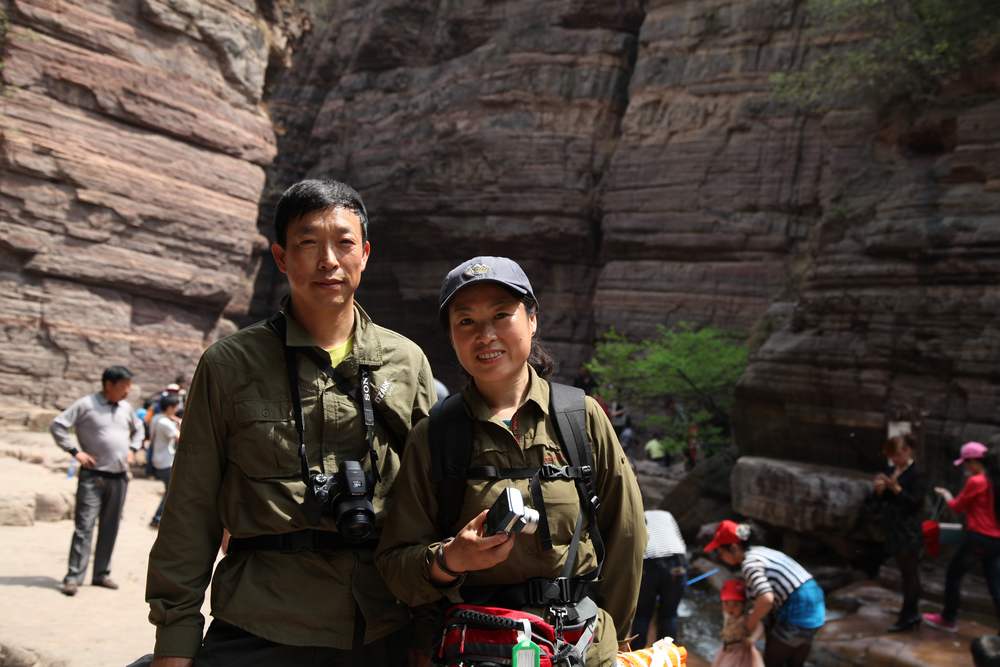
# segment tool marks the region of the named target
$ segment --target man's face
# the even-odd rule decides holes
[[[362,229],[360,217],[352,211],[339,207],[313,211],[291,222],[288,227],[285,248],[276,243],[271,246],[272,254],[280,271],[287,276],[293,303],[297,309],[316,308],[337,308],[352,302],[370,253],[370,244],[362,240]]]
[[[131,388],[132,383],[131,379],[124,379],[115,382],[105,381],[103,384],[103,391],[106,399],[110,402],[115,403],[125,399]]]

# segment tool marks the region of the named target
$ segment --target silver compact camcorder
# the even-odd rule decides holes
[[[533,534],[537,529],[539,518],[539,511],[524,506],[523,497],[519,490],[513,487],[507,487],[501,493],[487,514],[485,523],[487,535],[520,533]]]

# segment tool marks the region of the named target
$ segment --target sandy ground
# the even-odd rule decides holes
[[[102,667],[126,665],[141,655],[153,651],[154,629],[147,619],[148,609],[144,597],[148,553],[156,534],[148,525],[162,492],[163,484],[156,481],[136,478],[130,482],[124,513],[112,562],[112,578],[122,587],[116,591],[90,586],[90,572],[76,597],[65,597],[58,590],[65,574],[73,521],[37,522],[31,527],[0,526],[0,642],[33,651],[72,667]],[[0,493],[30,489],[75,489],[76,481],[39,465],[26,463],[9,458],[0,458]]]

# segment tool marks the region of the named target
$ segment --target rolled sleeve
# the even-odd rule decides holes
[[[70,429],[74,426],[81,410],[81,401],[78,400],[56,417],[52,422],[49,430],[54,439],[57,446],[65,451],[69,452],[77,448],[74,439],[70,433]]]
[[[602,577],[598,587],[599,605],[609,613],[615,623],[618,640],[623,642],[628,636],[634,615],[642,573],[642,565],[647,539],[641,494],[634,474],[605,413],[595,401],[587,397],[588,430],[593,443],[597,478],[597,491],[600,502],[598,521],[606,553]]]
[[[221,541],[223,531],[217,500],[224,468],[224,411],[222,400],[224,393],[217,380],[227,369],[214,367],[203,357],[194,375],[174,463],[170,489],[158,534],[150,554],[145,598],[150,606],[149,620],[157,626],[155,656],[194,657],[201,643],[205,620],[200,612],[206,589],[211,581],[212,569]]]
[[[386,584],[395,597],[412,608],[447,598],[457,602],[461,579],[447,586],[437,586],[430,579],[431,560],[442,537],[436,523],[438,504],[430,473],[430,455],[428,439],[428,420],[423,420],[410,433],[398,477],[391,491],[391,505],[376,554],[376,565]]]

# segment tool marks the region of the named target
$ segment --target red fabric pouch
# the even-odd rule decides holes
[[[551,667],[555,649],[556,639],[554,627],[539,616],[521,611],[495,607],[472,605],[455,605],[446,612],[444,633],[434,663],[444,665],[475,665],[481,662],[510,664],[513,646],[517,643],[523,620],[528,620],[531,625],[532,640],[538,645],[541,651],[540,667]]]

